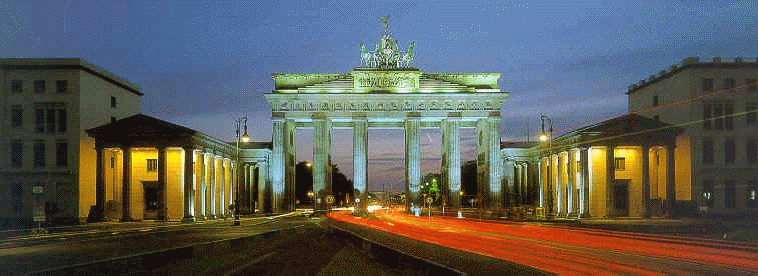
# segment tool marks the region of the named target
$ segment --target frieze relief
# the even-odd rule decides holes
[[[273,112],[378,112],[386,112],[401,111],[405,112],[412,111],[500,111],[499,100],[475,101],[462,101],[442,100],[436,101],[432,101],[404,101],[382,102],[350,102],[346,103],[340,102],[286,102],[273,105]]]

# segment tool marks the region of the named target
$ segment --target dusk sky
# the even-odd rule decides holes
[[[414,67],[426,72],[501,72],[500,89],[512,93],[502,107],[502,141],[523,140],[538,133],[540,112],[552,117],[556,134],[624,114],[627,108],[626,87],[690,56],[752,59],[758,55],[758,1],[361,1],[58,1],[2,0],[0,4],[0,57],[80,57],[140,86],[145,94],[142,98],[142,113],[192,128],[228,141],[234,140],[234,119],[247,114],[252,140],[271,141],[270,107],[262,96],[273,89],[272,73],[347,73],[359,65],[359,42],[373,45],[383,32],[378,16],[390,15],[390,31],[403,50],[412,41],[417,42]],[[369,190],[378,190],[384,182],[398,192],[403,173],[404,139],[402,130],[372,130],[369,142]],[[347,176],[352,178],[352,131],[336,130],[333,135],[333,159]],[[422,138],[423,174],[439,171],[440,130],[424,130]],[[298,130],[298,160],[312,160],[311,130]],[[463,162],[474,158],[473,129],[462,130]]]

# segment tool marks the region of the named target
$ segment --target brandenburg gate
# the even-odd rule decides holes
[[[361,66],[345,74],[274,74],[275,90],[264,95],[272,108],[273,131],[270,173],[272,193],[263,200],[272,200],[271,205],[275,211],[287,211],[295,209],[295,133],[298,128],[314,128],[313,147],[313,189],[322,203],[331,193],[331,133],[334,128],[351,128],[353,133],[354,188],[362,198],[367,194],[368,128],[404,128],[405,144],[405,189],[406,201],[409,205],[418,199],[422,187],[420,135],[422,128],[440,128],[442,135],[442,191],[449,207],[460,205],[461,171],[459,136],[460,128],[475,128],[477,139],[477,177],[480,205],[493,209],[500,209],[503,205],[502,167],[500,153],[500,107],[509,94],[497,88],[498,73],[426,73],[410,67],[414,52],[413,42],[405,52],[398,51],[398,43],[390,35],[385,17],[384,34],[370,53],[361,42]]]

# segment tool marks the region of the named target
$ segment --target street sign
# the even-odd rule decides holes
[[[431,197],[427,197],[426,199],[426,203],[428,204],[432,204],[433,202],[433,198]]]

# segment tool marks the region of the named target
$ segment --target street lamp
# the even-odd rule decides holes
[[[547,185],[546,199],[547,203],[546,210],[545,214],[552,214],[553,204],[552,191],[551,170],[550,172],[552,158],[551,154],[552,148],[552,133],[553,131],[552,120],[543,114],[541,114],[540,118],[541,122],[541,126],[540,141],[547,142],[547,151],[548,161],[546,169],[547,174],[546,180]],[[545,125],[547,121],[548,127],[548,132],[545,131]]]
[[[315,203],[314,199],[315,193],[312,191],[308,191],[307,194],[308,198],[310,199],[312,204],[313,204],[313,209],[315,212]]]
[[[236,154],[235,158],[237,166],[238,172],[240,167],[240,142],[248,143],[249,137],[247,131],[247,118],[248,117],[244,116],[235,120],[236,133]],[[234,211],[234,219],[233,226],[240,226],[240,216],[239,211],[240,207],[239,202],[239,188],[240,184],[238,178],[236,186],[235,184]],[[240,136],[241,128],[245,131]]]

